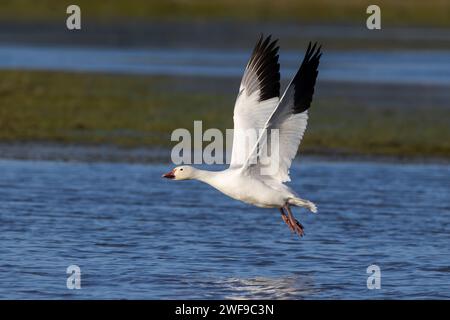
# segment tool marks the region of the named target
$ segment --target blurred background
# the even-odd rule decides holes
[[[291,0],[209,1],[170,0],[166,1],[76,1],[81,9],[81,30],[67,30],[66,25],[66,9],[71,1],[44,0],[40,1],[2,1],[0,13],[0,151],[4,156],[43,157],[71,157],[86,153],[75,147],[93,145],[145,148],[139,152],[126,152],[132,158],[155,157],[155,149],[171,147],[170,132],[179,127],[191,128],[194,120],[202,119],[205,127],[232,128],[232,110],[243,70],[259,34],[270,34],[279,39],[282,78],[285,84],[296,71],[309,41],[317,41],[323,45],[324,51],[312,112],[312,122],[302,146],[305,153],[338,156],[388,156],[414,158],[448,158],[450,154],[449,104],[450,100],[450,2],[445,0],[378,1],[381,11],[381,30],[366,29],[367,7],[372,1]],[[115,157],[110,148],[96,149],[89,156]]]
[[[0,11],[0,298],[190,299],[343,299],[427,299],[450,298],[450,240],[449,167],[450,149],[450,0],[371,1],[343,0],[192,0],[126,1],[1,0]],[[279,39],[282,82],[285,86],[299,66],[310,41],[322,43],[323,53],[308,129],[301,145],[301,154],[291,167],[292,189],[318,205],[319,215],[312,215],[296,207],[295,214],[305,227],[306,235],[302,240],[290,235],[277,210],[264,210],[229,199],[208,186],[197,182],[173,183],[160,177],[174,165],[170,162],[171,132],[178,127],[193,130],[193,120],[203,120],[203,128],[232,128],[232,112],[243,71],[254,46],[261,33]],[[366,268],[374,263],[382,269],[382,290],[368,290]],[[71,3],[81,7],[81,30],[66,29],[66,9]],[[371,3],[381,7],[381,30],[366,29],[367,8]],[[74,264],[81,268],[81,290],[68,290],[66,268]]]

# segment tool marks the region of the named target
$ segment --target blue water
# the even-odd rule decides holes
[[[301,239],[291,234],[276,209],[262,209],[246,205],[227,198],[210,187],[194,181],[175,182],[162,179],[160,175],[169,169],[170,165],[47,162],[0,160],[0,298],[76,298],[81,299],[100,298],[142,299],[231,298],[323,299],[338,298],[450,298],[450,165],[391,164],[302,160],[292,167],[293,187],[304,197],[317,203],[320,209],[317,215],[296,208],[294,214],[305,226],[306,236]],[[73,263],[81,268],[81,290],[69,290],[66,286],[66,268]],[[381,268],[381,290],[368,290],[366,268],[373,263]]]
[[[176,76],[240,77],[249,57],[251,50],[229,51],[205,49],[104,49],[99,48],[16,46],[0,45],[0,69],[25,69],[94,72],[111,72],[131,74],[165,75]],[[388,83],[442,85],[450,86],[450,51],[431,51],[403,50],[388,52],[366,51],[357,50],[351,51],[331,51],[324,48],[325,52],[321,62],[320,78],[324,80],[337,81],[352,81],[374,83]],[[280,56],[283,77],[289,79],[296,72],[305,52],[281,51]]]

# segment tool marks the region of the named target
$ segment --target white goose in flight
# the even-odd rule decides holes
[[[221,171],[206,171],[185,165],[176,167],[162,177],[175,180],[195,179],[208,184],[230,197],[255,206],[267,208],[279,208],[283,220],[291,230],[300,236],[304,236],[304,228],[300,222],[294,218],[290,206],[304,207],[315,213],[317,209],[313,202],[300,198],[293,190],[283,183],[290,181],[289,170],[292,161],[296,154],[307,125],[308,116],[307,111],[310,106],[318,73],[319,60],[322,54],[319,47],[309,45],[300,68],[280,99],[280,79],[277,40],[272,41],[270,36],[265,39],[261,36],[254,49],[243,76],[234,109],[234,135],[231,162],[228,169]],[[253,129],[258,133],[253,145],[248,149],[248,138],[241,133],[248,129]],[[279,151],[269,155],[269,145],[277,143]]]

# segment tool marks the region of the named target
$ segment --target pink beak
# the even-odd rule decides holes
[[[168,179],[174,179],[175,177],[174,170],[173,170],[161,176]]]

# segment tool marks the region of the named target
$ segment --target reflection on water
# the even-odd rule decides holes
[[[206,185],[192,181],[168,181],[160,177],[171,165],[147,164],[70,163],[43,161],[0,161],[0,298],[65,298],[212,299],[275,298],[279,299],[376,298],[450,298],[450,234],[449,165],[437,165],[337,162],[325,162],[302,159],[300,164],[295,162],[292,169],[293,187],[301,196],[318,203],[319,213],[315,215],[296,207],[294,213],[307,229],[303,240],[291,234],[276,210],[251,207],[228,198]],[[66,268],[73,263],[82,268],[81,290],[67,290],[66,285]],[[368,290],[366,268],[373,264],[379,265],[382,275],[382,290]]]
[[[292,275],[278,278],[258,277],[246,279],[234,278],[230,278],[222,283],[226,290],[231,291],[230,294],[225,296],[226,299],[232,299],[236,300],[247,299],[288,299],[293,298],[297,299],[310,296],[316,292],[313,283],[313,277],[310,275]]]

